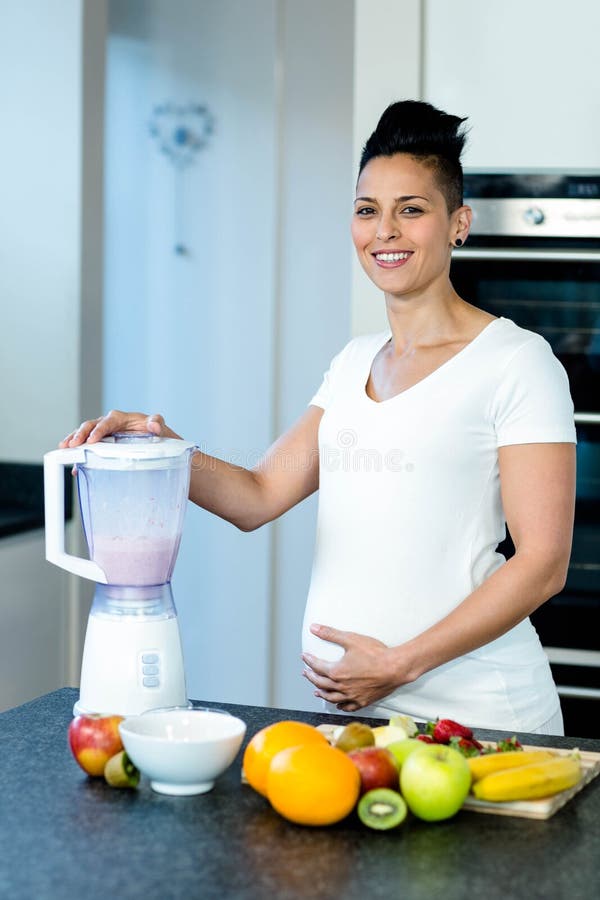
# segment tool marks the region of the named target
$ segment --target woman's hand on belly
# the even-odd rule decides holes
[[[412,679],[399,673],[397,651],[371,637],[315,624],[309,629],[321,639],[340,645],[346,651],[339,661],[329,662],[306,652],[301,655],[308,668],[302,673],[315,687],[314,695],[334,704],[340,709],[351,712],[372,704],[393,692],[396,688]]]

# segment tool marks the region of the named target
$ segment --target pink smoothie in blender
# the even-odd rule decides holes
[[[104,571],[110,584],[115,585],[135,586],[162,585],[170,580],[179,545],[179,537],[175,540],[166,538],[142,536],[108,536],[96,535],[93,540],[93,559]]]

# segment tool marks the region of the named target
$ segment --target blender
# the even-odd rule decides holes
[[[188,494],[192,455],[196,445],[179,440],[160,438],[150,434],[124,433],[94,443],[50,452],[44,455],[46,543],[46,559],[70,572],[97,582],[85,637],[79,696],[73,713],[135,715],[153,708],[187,705],[182,646],[170,582],[180,542]],[[65,552],[64,484],[65,466],[75,466],[81,515],[90,559],[84,559]]]

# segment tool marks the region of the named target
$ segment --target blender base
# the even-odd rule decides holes
[[[188,706],[180,632],[174,608],[161,615],[132,614],[107,614],[105,607],[95,601],[88,620],[81,672],[80,699],[75,705],[76,714],[137,715],[149,709]],[[99,586],[101,595],[108,590],[103,586]]]

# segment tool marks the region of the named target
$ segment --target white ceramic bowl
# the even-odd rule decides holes
[[[159,793],[178,795],[189,795],[203,793],[211,789],[215,781],[232,763],[240,747],[246,731],[246,724],[240,719],[223,712],[199,709],[174,709],[148,712],[141,715],[128,717],[120,723],[119,728],[124,747],[128,755],[139,770],[150,778],[152,788]]]

